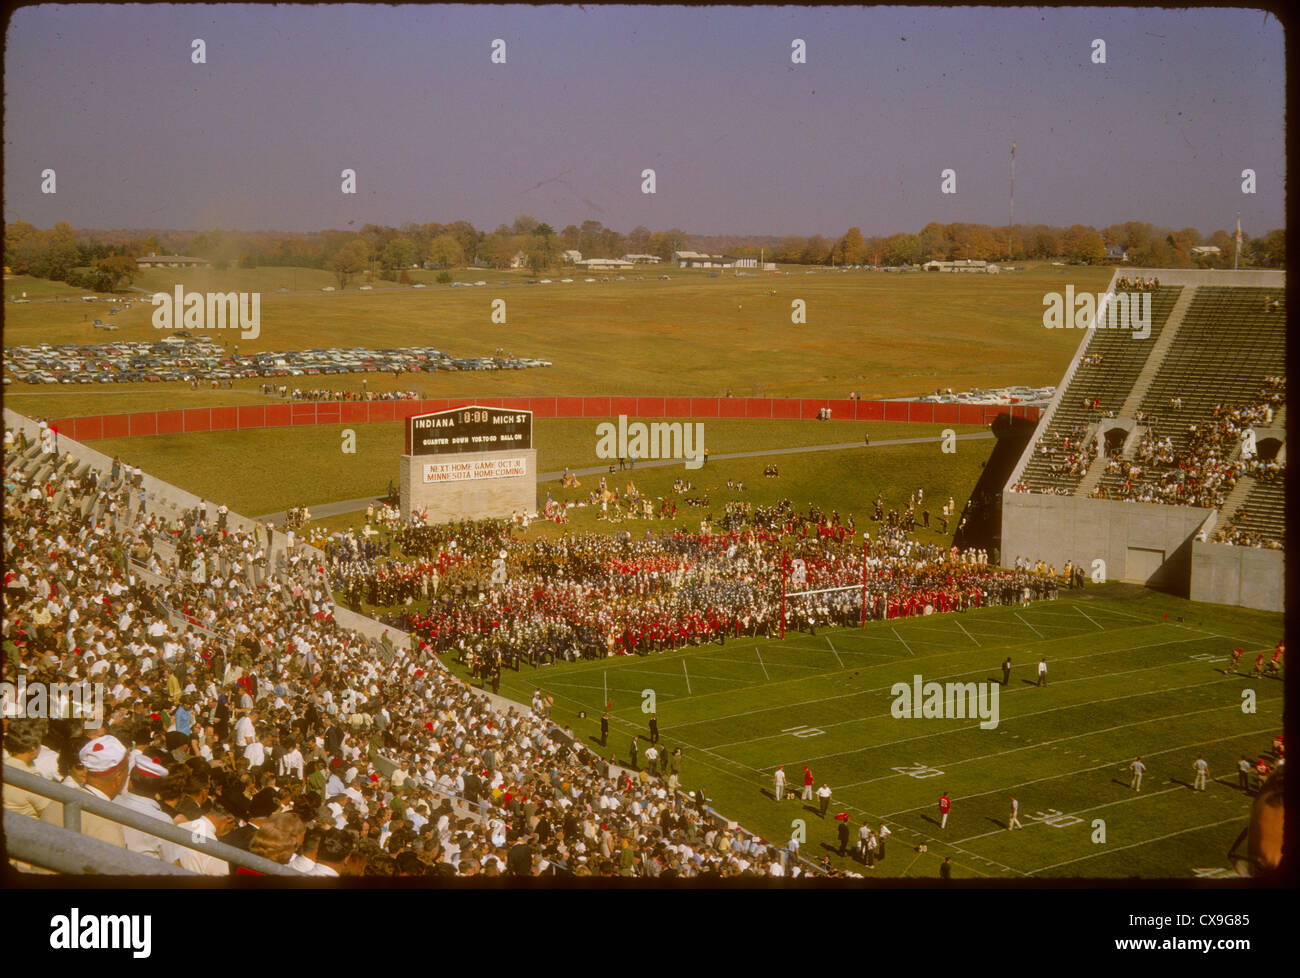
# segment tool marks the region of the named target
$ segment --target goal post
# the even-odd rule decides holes
[[[802,559],[796,558],[792,561],[784,549],[781,555],[782,591],[780,639],[785,639],[785,625],[788,599],[821,594],[851,591],[860,591],[862,603],[861,627],[865,627],[867,615],[868,589],[867,556],[868,557],[867,540],[863,541],[863,559],[862,580],[860,584],[843,585],[823,588],[789,591],[789,584],[794,583],[800,587],[806,580]]]

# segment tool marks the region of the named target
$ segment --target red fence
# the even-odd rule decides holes
[[[64,435],[82,442],[108,438],[311,425],[359,424],[400,421],[412,416],[472,405],[532,411],[535,418],[613,418],[619,415],[640,418],[816,419],[820,410],[830,407],[832,420],[883,421],[988,425],[1000,414],[1037,421],[1040,408],[1026,405],[978,405],[907,401],[886,401],[789,398],[554,396],[540,397],[451,398],[413,401],[314,401],[187,409],[55,419],[52,423]]]

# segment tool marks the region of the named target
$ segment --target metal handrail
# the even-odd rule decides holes
[[[262,874],[297,877],[304,874],[285,866],[213,839],[197,837],[173,824],[159,820],[95,796],[88,792],[51,781],[6,763],[3,767],[4,782],[59,802],[63,805],[64,828],[79,833],[81,829],[81,814],[83,809],[106,819],[190,849],[214,856],[232,865],[246,868]]]
[[[149,875],[194,877],[199,875],[175,865],[166,864],[154,857],[128,850],[51,825],[34,818],[7,811],[2,819],[7,853],[12,860],[34,868],[70,875]],[[26,866],[18,866],[21,872]]]

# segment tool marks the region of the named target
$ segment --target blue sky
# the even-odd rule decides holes
[[[47,6],[19,8],[9,22],[5,84],[5,216],[41,226],[302,229],[465,219],[490,228],[526,211],[559,227],[591,218],[626,232],[638,224],[701,233],[839,234],[856,223],[868,234],[920,229],[928,221],[1007,222],[1010,140],[1016,139],[1016,220],[1060,225],[1138,220],[1208,232],[1231,227],[1239,210],[1244,229],[1257,234],[1285,223],[1285,67],[1282,26],[1266,12],[1244,10],[728,7]],[[358,195],[339,193],[343,168],[357,170]],[[807,41],[807,65],[790,63],[793,38]],[[940,194],[940,171],[957,172],[957,194]],[[641,194],[641,171],[656,169],[657,194]],[[1106,65],[1090,63],[1092,39],[1106,40]],[[1257,171],[1258,193],[1242,195],[1240,173]],[[494,38],[506,40],[507,64],[489,62]],[[39,192],[44,168],[57,172],[57,194]],[[192,39],[205,40],[207,64],[191,63]]]

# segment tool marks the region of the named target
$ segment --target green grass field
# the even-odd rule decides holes
[[[261,350],[364,345],[378,347],[432,344],[457,356],[490,355],[497,349],[553,361],[551,369],[373,378],[372,389],[416,388],[423,396],[593,394],[792,396],[846,397],[851,390],[869,397],[916,395],[947,387],[1055,384],[1079,341],[1072,332],[1042,328],[1042,296],[1072,283],[1079,289],[1097,290],[1110,278],[1110,268],[1037,266],[996,276],[795,269],[788,275],[743,278],[672,269],[670,282],[647,272],[645,281],[575,282],[530,286],[498,286],[496,281],[526,279],[518,273],[458,270],[457,279],[495,283],[481,288],[381,288],[324,293],[314,283],[325,273],[300,268],[297,292],[280,294],[277,282],[293,288],[293,269],[147,270],[137,287],[166,290],[177,281],[194,290],[262,290],[261,335],[247,342],[231,331],[210,334],[248,354]],[[247,403],[261,380],[237,381],[236,393],[176,391],[161,397],[153,385],[102,385],[78,390],[15,383],[5,390],[11,407],[49,417],[157,408]],[[6,305],[5,345],[96,343],[157,338],[147,300],[112,317],[120,330],[107,335],[91,326],[106,304],[71,301]],[[342,389],[360,389],[361,374],[292,379]],[[491,300],[506,299],[507,324],[491,323]],[[807,325],[791,324],[792,300],[805,300]],[[37,280],[7,280],[6,297]],[[123,393],[142,392],[142,402],[131,402]]]
[[[933,499],[952,497],[961,505],[968,498],[995,443],[992,439],[958,441],[955,454],[942,454],[938,441],[893,446],[880,443],[894,439],[937,438],[946,426],[929,424],[743,420],[704,421],[706,444],[713,455],[841,443],[860,444],[866,431],[872,436],[873,448],[714,460],[693,472],[680,464],[614,473],[612,484],[622,489],[630,479],[651,498],[668,494],[675,479],[686,477],[699,492],[707,490],[716,517],[727,502],[740,499],[767,506],[787,497],[804,509],[810,500],[863,522],[877,491],[893,506],[906,506],[907,494],[921,485]],[[403,437],[400,423],[355,425],[357,454],[341,454],[341,425],[156,436],[96,441],[94,447],[199,495],[250,516],[385,493],[389,479],[396,481]],[[534,437],[540,473],[608,464],[595,456],[597,419],[536,421]],[[537,525],[537,533],[624,529],[630,525],[597,520],[596,511],[586,506],[572,510],[568,527]],[[558,479],[538,483],[540,502],[549,490],[557,501],[586,501],[600,476],[583,476],[581,489],[563,490]],[[708,510],[679,504],[677,527],[695,527]],[[354,516],[321,521],[331,529],[360,525]],[[761,472],[768,463],[777,464],[781,477],[765,479]],[[726,489],[727,480],[745,483],[745,492]],[[959,433],[977,433],[985,429],[969,426],[952,426]],[[655,522],[655,528],[671,529],[675,524]]]
[[[870,624],[865,628],[787,634],[787,640],[740,640],[665,654],[505,671],[500,692],[526,704],[537,687],[554,697],[553,717],[598,750],[601,703],[611,699],[611,738],[602,754],[626,763],[631,735],[646,735],[651,692],[664,745],[683,748],[682,787],[705,790],[717,810],[780,845],[791,837],[796,819],[807,825],[802,855],[848,867],[835,852],[835,812],[849,812],[854,841],[862,820],[890,825],[887,859],[867,875],[937,878],[940,861],[951,855],[956,877],[1110,877],[1187,878],[1227,868],[1226,853],[1246,821],[1252,798],[1237,787],[1236,760],[1265,753],[1282,724],[1282,682],[1225,675],[1230,648],[1271,649],[1282,631],[1281,616],[1201,605],[1155,594],[1099,600],[1092,589],[1082,598]],[[1010,685],[1000,690],[998,726],[984,731],[977,720],[894,718],[892,686],[917,676],[941,682],[1001,681],[1000,663],[1008,654],[1014,662]],[[804,763],[834,791],[825,821],[810,802],[773,801],[773,771],[781,763],[798,791]],[[1193,762],[1201,751],[1211,767],[1208,791],[1192,792]],[[1128,764],[1140,753],[1148,767],[1140,792],[1131,791]],[[1007,831],[1010,795],[1018,797],[1023,831]],[[1040,689],[1031,680],[1039,656],[1047,656],[1050,682]],[[953,798],[948,826],[940,830],[937,801],[944,790]],[[1242,710],[1245,689],[1255,691],[1253,711]]]

